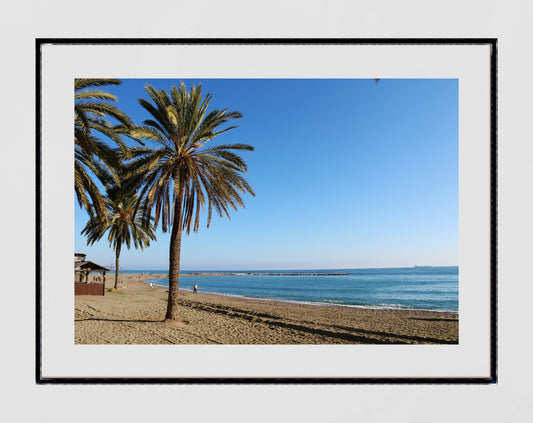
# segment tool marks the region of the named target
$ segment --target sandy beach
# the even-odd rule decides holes
[[[381,310],[338,306],[322,306],[247,299],[184,291],[180,293],[180,314],[182,321],[174,323],[164,323],[168,288],[150,287],[144,280],[165,275],[120,274],[119,293],[106,292],[105,296],[75,296],[75,344],[458,344],[458,314],[410,310]],[[107,275],[106,289],[114,286],[114,275]]]

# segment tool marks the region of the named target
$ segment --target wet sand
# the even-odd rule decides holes
[[[179,309],[180,321],[173,323],[164,322],[168,292],[167,288],[149,286],[144,280],[165,275],[120,274],[119,293],[106,292],[105,296],[75,296],[75,344],[458,344],[458,314],[410,310],[399,310],[369,309],[339,306],[322,306],[236,298],[219,295],[180,291]],[[114,287],[114,275],[108,275],[106,289]]]

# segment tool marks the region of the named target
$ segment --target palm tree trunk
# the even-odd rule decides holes
[[[115,276],[115,282],[114,289],[118,290],[119,269],[119,258],[121,247],[121,245],[118,245],[116,251]]]
[[[182,233],[182,213],[181,206],[183,193],[182,189],[178,189],[177,195],[174,201],[174,212],[172,229],[170,242],[169,261],[169,292],[167,306],[166,321],[174,321],[178,319],[178,282],[180,267],[181,241]]]

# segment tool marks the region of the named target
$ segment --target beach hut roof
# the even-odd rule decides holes
[[[102,266],[90,261],[80,261],[82,262],[77,262],[76,265],[75,270],[82,271],[109,271],[110,269],[106,267]]]

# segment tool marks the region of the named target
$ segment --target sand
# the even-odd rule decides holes
[[[339,306],[322,306],[236,298],[219,295],[181,291],[179,303],[180,322],[164,323],[168,289],[155,286],[151,288],[144,280],[165,275],[120,274],[119,293],[106,292],[106,296],[75,296],[75,344],[458,344],[458,315],[453,313],[407,310],[368,309]],[[114,275],[107,276],[106,289],[114,286]],[[188,286],[192,283],[181,281]]]

